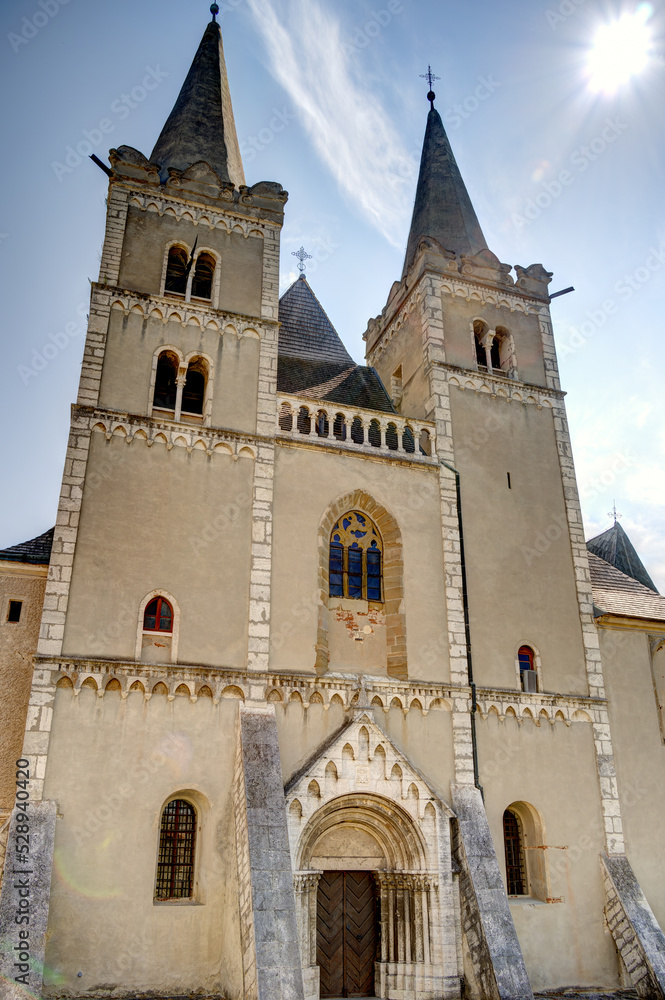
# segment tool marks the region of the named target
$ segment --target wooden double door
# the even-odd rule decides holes
[[[377,923],[377,903],[373,876],[367,872],[324,872],[319,881],[317,913],[317,963],[320,968],[320,997],[374,997],[374,964],[376,960],[378,940]]]

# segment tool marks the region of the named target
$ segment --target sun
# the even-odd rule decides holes
[[[632,13],[623,15],[618,19],[601,27],[597,32],[589,58],[588,69],[590,86],[594,90],[612,94],[633,77],[643,71],[648,63],[652,45],[652,35],[647,23],[653,11],[651,4],[643,3]]]

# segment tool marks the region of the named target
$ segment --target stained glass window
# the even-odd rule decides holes
[[[329,557],[329,592],[331,597],[344,597],[352,599],[362,599],[374,602],[382,602],[382,541],[377,528],[367,515],[357,511],[347,513],[337,522],[331,534]]]

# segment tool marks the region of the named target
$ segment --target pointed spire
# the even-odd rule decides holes
[[[440,116],[434,107],[432,94],[431,98],[432,106],[428,117],[415,202],[403,273],[403,278],[415,260],[419,243],[425,237],[433,237],[446,249],[459,254],[475,255],[488,247],[457,164]]]
[[[236,132],[220,27],[214,18],[208,25],[178,98],[150,157],[151,161],[160,165],[162,180],[167,180],[169,166],[184,170],[198,161],[206,161],[222,181],[231,182],[237,187],[245,184],[244,171]]]
[[[603,533],[587,542],[587,549],[620,571],[656,593],[657,589],[650,577],[625,531],[616,519],[614,525]]]

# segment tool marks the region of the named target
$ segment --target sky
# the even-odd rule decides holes
[[[438,75],[437,103],[490,248],[505,262],[525,266],[538,261],[554,274],[551,290],[577,289],[551,303],[587,537],[611,527],[615,502],[623,524],[660,590],[665,591],[665,374],[662,323],[665,270],[665,12],[662,0],[466,0],[218,0],[230,83],[247,183],[276,179],[290,193],[282,239],[281,289],[297,277],[295,252],[303,244],[311,255],[307,277],[351,353],[362,362],[366,322],[381,311],[393,282],[401,275],[427,113],[427,65]],[[149,155],[179,91],[209,17],[206,0],[114,0],[113,5],[81,0],[0,0],[0,25],[3,159],[0,180],[0,335],[2,339],[0,548],[17,543],[49,529],[55,518],[72,402],[76,399],[91,281],[97,278],[105,217],[106,176],[87,158],[90,148],[103,160],[112,146],[131,145]],[[600,79],[594,59],[604,31],[618,21],[619,49],[611,60],[611,80]],[[637,29],[648,39],[648,52],[633,74],[619,83],[616,78]]]

